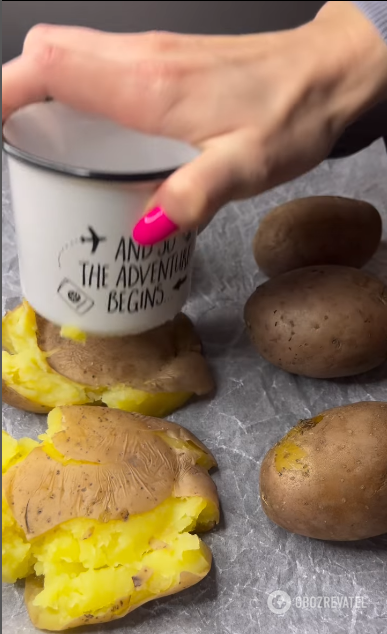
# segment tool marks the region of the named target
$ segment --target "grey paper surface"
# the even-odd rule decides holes
[[[214,474],[222,504],[222,521],[218,529],[204,538],[215,556],[212,572],[201,584],[177,596],[146,605],[122,621],[90,629],[93,634],[107,632],[141,634],[300,634],[379,634],[387,632],[387,536],[356,543],[325,543],[290,534],[271,523],[261,509],[258,493],[259,467],[265,452],[299,419],[314,415],[326,408],[363,400],[387,400],[386,366],[361,377],[332,381],[312,380],[289,375],[271,366],[257,355],[246,338],[242,316],[244,303],[257,284],[265,280],[253,261],[250,243],[260,218],[272,207],[291,198],[319,194],[336,194],[363,198],[375,204],[384,216],[384,242],[367,269],[387,281],[387,158],[383,144],[379,143],[357,156],[336,162],[327,162],[307,176],[251,201],[229,205],[200,237],[196,256],[193,291],[186,311],[196,322],[217,381],[218,390],[214,400],[193,403],[170,418],[192,430],[215,453],[220,469]],[[20,298],[16,249],[7,174],[3,165],[3,312],[19,304]],[[31,633],[35,631],[26,615],[21,585],[3,587],[3,634]],[[45,427],[45,418],[3,406],[3,427],[17,437],[42,433]],[[269,594],[278,590],[288,593],[292,605],[282,614],[273,613],[268,606]],[[288,606],[279,597],[273,603],[275,609]],[[317,597],[329,597],[320,606]]]

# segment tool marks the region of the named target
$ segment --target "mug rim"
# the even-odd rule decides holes
[[[2,134],[2,148],[5,154],[20,162],[33,167],[64,176],[79,178],[87,180],[123,182],[134,183],[165,180],[181,167],[179,166],[163,170],[144,172],[108,172],[100,170],[93,170],[86,168],[73,166],[63,163],[48,160],[19,148],[7,140],[3,129]]]

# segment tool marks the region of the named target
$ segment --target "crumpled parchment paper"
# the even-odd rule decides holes
[[[219,463],[219,471],[214,475],[222,503],[222,519],[220,527],[205,538],[214,555],[213,571],[201,584],[179,595],[144,606],[122,621],[89,629],[92,634],[107,632],[139,634],[315,634],[380,634],[387,632],[387,536],[356,543],[325,543],[290,534],[271,523],[261,509],[258,492],[259,467],[264,454],[298,419],[311,416],[326,408],[363,400],[387,400],[387,367],[380,368],[364,376],[334,381],[313,380],[289,375],[271,366],[252,349],[245,333],[242,315],[244,303],[257,284],[265,280],[253,261],[251,241],[260,219],[272,207],[295,197],[320,194],[348,195],[370,201],[382,212],[384,219],[384,242],[366,269],[387,281],[387,156],[382,142],[359,154],[344,160],[327,162],[306,176],[255,199],[229,205],[200,236],[196,255],[193,290],[186,311],[196,322],[217,381],[218,389],[214,399],[191,404],[171,418],[188,427],[213,451]],[[6,166],[3,162],[3,313],[20,302],[17,255]],[[31,634],[35,631],[28,618],[23,602],[23,584],[3,587],[3,634]],[[3,427],[18,438],[24,435],[36,436],[45,429],[45,418],[3,406]]]

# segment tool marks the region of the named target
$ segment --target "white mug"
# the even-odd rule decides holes
[[[8,156],[11,190],[17,238],[22,292],[36,312],[57,325],[74,327],[87,333],[114,336],[139,333],[158,326],[173,318],[185,304],[190,290],[192,262],[196,233],[177,234],[170,239],[153,247],[141,247],[132,238],[133,228],[141,217],[152,193],[172,172],[198,155],[197,149],[176,140],[150,136],[127,129],[98,116],[81,113],[54,101],[26,106],[8,118],[3,129],[3,148]]]

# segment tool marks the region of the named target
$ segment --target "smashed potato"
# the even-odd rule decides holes
[[[209,451],[188,431],[169,422],[99,407],[65,407],[52,410],[48,418],[48,431],[37,444],[27,438],[18,442],[4,434],[3,468],[3,577],[8,583],[27,576],[25,598],[32,623],[39,628],[54,631],[118,619],[150,600],[175,593],[197,583],[207,575],[211,566],[211,552],[193,531],[208,531],[219,521],[219,504],[215,485],[207,471],[217,463]]]
[[[201,343],[189,319],[181,313],[174,320],[155,330],[137,336],[114,338],[105,338],[90,336],[85,340],[68,339],[68,331],[61,335],[60,329],[36,314],[28,303],[24,303],[3,317],[2,339],[3,343],[3,401],[17,408],[42,414],[57,406],[92,404],[104,404],[111,407],[153,416],[164,417],[187,402],[194,394],[203,395],[212,391],[214,386],[208,365],[201,353]]]

